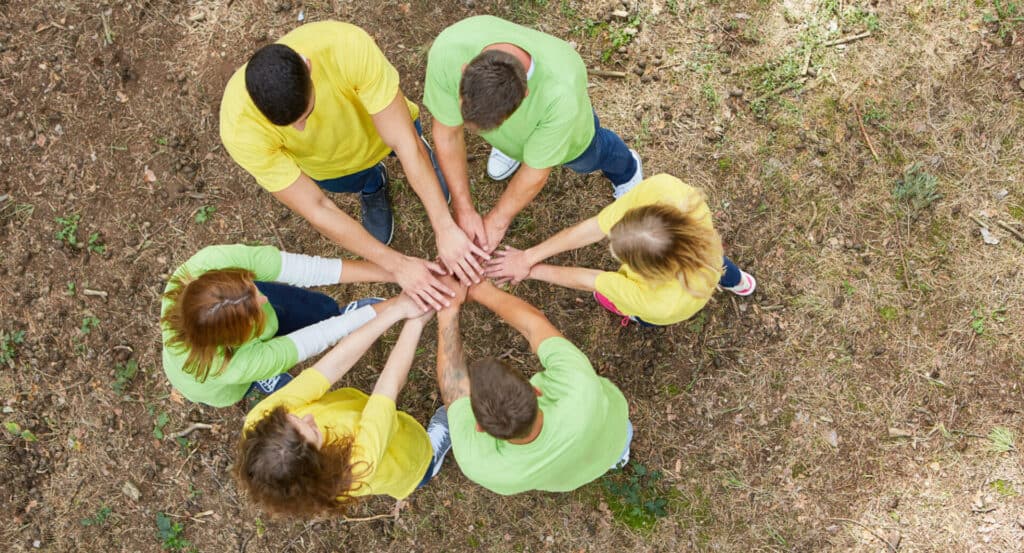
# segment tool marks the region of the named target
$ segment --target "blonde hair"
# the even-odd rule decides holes
[[[614,256],[643,278],[654,282],[677,279],[688,292],[697,298],[709,298],[723,272],[723,249],[720,236],[713,227],[701,223],[696,211],[704,202],[704,194],[699,194],[687,203],[679,207],[665,204],[652,204],[628,210],[609,232],[610,248]],[[704,282],[690,282],[699,279]]]

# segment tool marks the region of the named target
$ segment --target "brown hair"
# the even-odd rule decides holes
[[[487,131],[498,127],[517,109],[526,96],[527,86],[526,72],[519,60],[511,54],[498,50],[485,50],[475,57],[464,69],[460,83],[461,113],[464,121],[471,124],[481,131]]]
[[[468,368],[471,392],[470,397],[472,410],[477,421],[483,430],[494,437],[506,440],[526,437],[530,432],[537,416],[538,406],[536,395],[532,386],[523,374],[496,358],[486,358],[470,364]]]
[[[359,486],[351,459],[353,436],[347,436],[340,440],[327,441],[318,449],[304,438],[287,418],[288,413],[283,406],[278,406],[250,428],[244,431],[238,445],[234,474],[241,486],[251,498],[272,514],[291,515],[312,515],[326,511],[344,514],[357,500],[348,494]]]
[[[663,281],[675,278],[694,296],[704,298],[709,297],[723,270],[723,251],[720,237],[714,228],[700,223],[699,217],[695,215],[696,207],[703,203],[703,197],[699,197],[681,209],[671,205],[655,204],[629,209],[609,232],[610,247],[613,255],[642,277],[654,281]],[[691,282],[691,278],[702,279],[705,282]]]
[[[189,374],[193,374],[198,382],[204,382],[209,375],[213,361],[219,353],[223,353],[223,362],[213,376],[220,374],[228,364],[235,349],[263,332],[265,315],[257,300],[257,294],[253,283],[254,273],[247,270],[234,268],[209,271],[192,280],[185,274],[172,279],[169,291],[163,296],[171,301],[171,305],[161,320],[172,330],[173,336],[167,345],[188,349],[188,355],[182,369]]]

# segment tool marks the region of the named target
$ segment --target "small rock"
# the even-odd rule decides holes
[[[724,66],[720,68],[720,73],[724,75],[727,75],[731,73],[731,69],[728,67],[724,67]]]
[[[730,96],[735,97],[741,97],[745,94],[744,93],[743,89],[739,88],[734,88],[730,90]]]
[[[993,196],[997,201],[1002,200],[1007,197],[1009,193],[1007,189],[1003,189],[992,193]]]
[[[625,10],[621,9],[617,9],[612,12],[611,15],[615,17],[622,18],[624,19],[629,17],[629,12]]]
[[[141,499],[141,493],[137,486],[130,481],[125,481],[122,487],[122,492],[128,497],[137,502]]]
[[[643,75],[644,73],[644,69],[642,66],[638,65],[639,66],[634,67],[633,72],[638,75]]]

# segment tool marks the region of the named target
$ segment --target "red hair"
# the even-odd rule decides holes
[[[257,300],[258,294],[253,281],[255,275],[251,271],[233,268],[209,271],[194,279],[184,275],[172,279],[169,291],[163,296],[171,301],[171,305],[161,320],[172,330],[173,336],[167,345],[188,349],[188,355],[182,370],[189,374],[193,374],[198,382],[204,382],[209,375],[213,363],[218,354],[223,354],[223,361],[214,376],[220,374],[228,364],[235,349],[262,333],[265,323],[265,315]]]

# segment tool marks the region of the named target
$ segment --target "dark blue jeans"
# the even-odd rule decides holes
[[[589,146],[580,156],[564,165],[575,172],[584,174],[600,170],[615,186],[629,181],[636,172],[637,164],[627,146],[617,134],[600,126],[599,119],[595,111],[594,116],[595,134]]]
[[[324,190],[337,193],[350,193],[361,192],[368,194],[378,191],[380,187],[386,184],[385,170],[382,162],[367,169],[352,174],[325,180],[313,180]],[[433,149],[427,144],[427,150],[436,175],[443,190],[447,190],[447,184],[439,167]],[[414,125],[419,136],[422,137],[422,127],[420,121],[416,118]],[[390,156],[395,156],[393,151]]]
[[[283,336],[302,328],[341,314],[341,309],[334,299],[322,293],[281,283],[269,282],[255,282],[256,286],[262,294],[267,297],[277,316],[278,322],[277,336]]]

